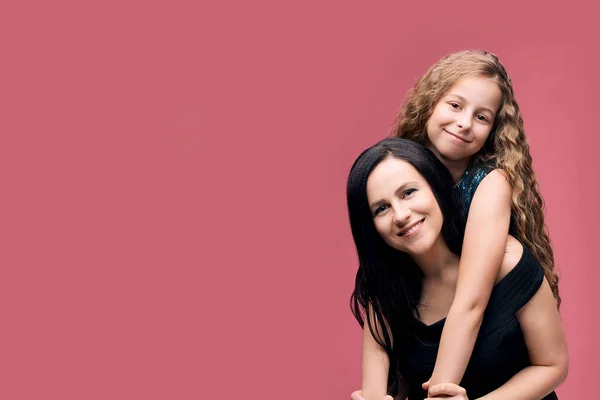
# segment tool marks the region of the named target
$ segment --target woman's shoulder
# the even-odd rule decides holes
[[[527,247],[514,237],[509,235],[507,241],[506,248],[493,291],[488,305],[496,309],[503,309],[502,314],[513,314],[526,304],[540,288],[544,277],[544,273],[542,267],[531,253]]]

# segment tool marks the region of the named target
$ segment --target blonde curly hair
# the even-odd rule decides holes
[[[443,58],[431,67],[416,83],[408,93],[394,127],[393,137],[401,137],[429,144],[426,125],[437,103],[459,80],[469,76],[480,76],[488,78],[498,84],[502,94],[502,100],[489,136],[482,149],[472,157],[470,168],[485,164],[497,166],[505,171],[512,189],[511,210],[511,224],[542,266],[559,308],[561,302],[558,286],[559,279],[554,269],[554,257],[544,220],[544,204],[532,166],[532,159],[529,152],[529,145],[524,132],[524,126],[519,107],[515,99],[510,77],[496,55],[482,51],[465,50],[451,54]]]

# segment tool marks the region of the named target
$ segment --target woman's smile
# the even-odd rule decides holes
[[[426,218],[423,218],[415,223],[400,231],[397,235],[397,236],[406,238],[414,236],[420,231],[422,226],[425,219]]]

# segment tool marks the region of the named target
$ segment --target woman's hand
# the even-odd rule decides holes
[[[367,400],[362,396],[362,392],[360,391],[356,391],[351,394],[351,400]],[[390,395],[386,395],[382,400],[394,400]]]
[[[467,394],[465,389],[453,383],[442,383],[429,387],[428,394],[429,397],[424,400],[434,400],[437,398],[445,398],[455,400],[468,400]],[[424,386],[429,386],[427,381],[422,387],[427,390]]]

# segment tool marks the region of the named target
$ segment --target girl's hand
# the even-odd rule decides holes
[[[360,391],[356,391],[351,394],[351,400],[367,400],[362,396],[362,392]],[[387,395],[381,400],[394,400],[391,396]]]
[[[422,387],[423,389],[428,391],[429,389],[430,384],[430,380],[426,381],[426,382],[422,384]]]
[[[435,400],[435,398],[445,398],[455,400],[468,400],[466,390],[458,385],[451,383],[442,383],[430,387],[428,393],[429,397],[424,400]],[[425,386],[425,384],[422,385]]]

